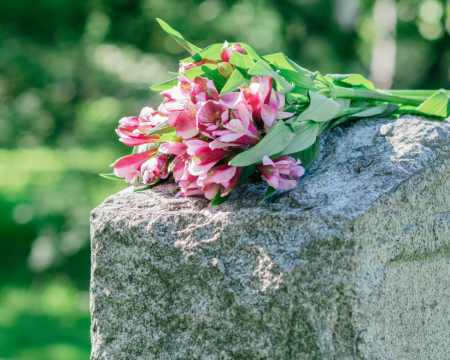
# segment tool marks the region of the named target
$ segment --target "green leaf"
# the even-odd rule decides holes
[[[328,80],[330,79],[328,79],[324,77],[317,71],[312,74],[313,80],[319,81],[320,82],[325,85],[325,86],[330,87],[334,84]]]
[[[449,100],[449,96],[446,95],[444,91],[440,90],[431,96],[416,109],[422,113],[427,115],[444,117],[444,118],[449,116],[450,107]]]
[[[249,165],[251,166],[246,166],[242,171],[238,181],[238,185],[240,185],[253,174],[257,171],[253,165]]]
[[[182,35],[171,27],[165,22],[157,17],[156,21],[157,20],[162,29],[178,42],[181,46],[185,48],[189,53],[193,54],[199,52],[201,49],[185,40]]]
[[[167,119],[156,126],[147,133],[147,135],[151,135],[164,134],[172,133],[176,131],[176,128],[170,125]]]
[[[229,93],[230,93],[236,90],[241,86],[248,86],[249,82],[242,74],[237,68],[236,71],[235,69],[225,85],[222,89],[220,94],[223,95]]]
[[[111,174],[98,174],[101,176],[105,178],[113,180],[124,181],[124,178],[120,178],[115,175],[114,173],[109,173]]]
[[[218,69],[216,64],[206,64],[188,70],[183,73],[192,81],[198,76],[205,77],[213,81],[216,88],[219,91],[219,93],[226,83],[227,79],[219,73]]]
[[[309,74],[300,74],[295,71],[281,68],[277,68],[279,69],[278,73],[287,81],[294,84],[295,88],[291,91],[297,92],[300,90],[317,90],[311,77]]]
[[[179,79],[175,78],[165,82],[154,85],[151,88],[150,86],[150,90],[159,92],[167,90],[172,88],[173,87],[178,85],[178,80]]]
[[[293,123],[297,123],[306,120],[312,120],[316,122],[324,122],[329,120],[333,118],[338,112],[341,106],[341,105],[332,99],[328,98],[317,93],[313,91],[309,91],[310,103],[309,107],[302,113],[298,117]]]
[[[180,138],[176,137],[176,132],[174,131],[175,132],[165,134],[160,137],[157,141],[159,143],[165,142],[166,141],[179,142],[180,140]]]
[[[286,69],[295,71],[301,74],[310,74],[312,73],[308,70],[301,67],[291,60],[285,55],[282,53],[274,53],[276,54],[272,54],[264,56],[264,59],[271,63],[276,61],[277,66],[280,66]]]
[[[387,115],[395,111],[399,108],[399,106],[391,104],[386,103],[386,104],[379,105],[357,113],[350,115],[351,117],[356,118],[373,117],[378,116],[382,116]]]
[[[253,60],[258,61],[260,60],[261,61],[265,63],[269,64],[269,63],[249,45],[244,43],[237,43],[240,45],[244,48],[246,52]]]
[[[309,121],[304,121],[300,127],[296,128],[296,132],[295,135],[287,147],[285,147],[281,153],[277,155],[280,156],[292,154],[308,148],[315,142],[320,128],[320,123]]]
[[[300,158],[301,162],[301,166],[306,170],[316,161],[320,154],[321,148],[320,140],[318,137],[317,139],[313,145],[301,152],[300,152],[296,158]]]
[[[277,90],[282,93],[286,93],[291,91],[294,87],[294,85],[290,83],[279,74],[272,69],[269,64],[267,64],[262,61],[258,60],[257,62],[248,72],[249,75],[268,76],[272,77],[276,82],[277,86]]]
[[[341,105],[340,110],[346,109],[350,108],[351,100],[351,99],[338,98],[333,100]]]
[[[141,145],[133,147],[136,149],[133,152],[133,154],[137,153],[141,153],[155,148],[159,147],[160,144],[156,142],[157,143],[148,143]]]
[[[237,155],[236,157],[231,160],[230,165],[235,166],[247,166],[252,165],[261,161],[265,155],[270,156],[280,153],[290,142],[295,135],[295,133],[290,127],[285,125],[283,121],[279,120],[272,128],[269,132],[257,145],[250,149]]]
[[[211,202],[209,206],[216,206],[221,204],[228,200],[228,199],[231,194],[229,194],[223,197],[221,195],[220,188],[214,198]]]
[[[230,58],[230,64],[234,65],[246,78],[251,78],[248,74],[249,69],[253,67],[255,63],[253,59],[248,55],[244,55],[237,52],[233,52]]]
[[[264,203],[265,199],[266,200],[275,193],[276,189],[270,186],[269,186],[266,191],[264,198],[260,201],[260,205]]]
[[[217,60],[221,60],[221,58],[220,53],[223,46],[223,44],[213,44],[201,50],[190,57],[179,61],[185,63],[190,63],[204,59]]]
[[[327,77],[333,78],[333,82],[337,82],[338,83],[340,82],[351,86],[358,89],[362,89],[375,90],[373,83],[360,74],[349,74],[345,75],[337,74],[328,74]]]

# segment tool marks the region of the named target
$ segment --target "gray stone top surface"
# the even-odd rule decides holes
[[[91,213],[92,252],[91,306],[92,318],[92,359],[408,359],[389,350],[389,343],[399,347],[399,342],[386,341],[387,329],[384,306],[387,263],[447,252],[450,241],[450,122],[429,120],[413,116],[405,116],[399,119],[375,119],[361,120],[335,129],[321,138],[322,154],[292,191],[277,193],[263,205],[259,205],[267,186],[263,183],[246,183],[234,192],[227,203],[211,208],[202,197],[174,198],[176,185],[169,183],[138,193],[128,189],[110,197]]]

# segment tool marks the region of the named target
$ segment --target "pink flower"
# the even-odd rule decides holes
[[[174,196],[177,197],[181,197],[179,196],[186,197],[201,195],[204,195],[204,191],[201,188],[196,182],[196,178],[194,181],[187,180],[183,180],[179,182],[180,187],[180,191]]]
[[[232,53],[236,51],[236,52],[241,53],[245,53],[245,49],[240,45],[236,43],[235,43],[229,47],[227,46],[229,45],[227,41],[226,40],[221,51],[221,57],[222,61],[227,62],[229,62],[231,57]]]
[[[150,184],[154,183],[158,180],[167,178],[169,174],[168,171],[169,160],[168,159],[168,155],[161,155],[152,157],[143,163],[141,167],[142,178],[144,184]]]
[[[187,169],[188,169],[188,165],[190,164],[191,160],[190,156],[186,153],[183,154],[175,157],[172,162],[169,168],[169,171],[173,173],[174,178],[177,183],[182,180],[186,180],[191,179],[191,176]],[[195,176],[195,180],[196,182],[196,178]]]
[[[271,128],[275,120],[276,119],[281,119],[288,118],[293,116],[293,114],[288,112],[283,112],[285,104],[285,94],[274,91],[272,88],[268,104],[264,104],[261,108],[261,117],[266,125]]]
[[[221,95],[219,97],[219,104],[225,105],[226,106],[230,109],[237,109],[237,106],[242,97],[241,93],[237,92],[232,92],[227,94]],[[246,104],[245,99],[244,102]]]
[[[192,138],[198,134],[198,130],[196,126],[196,120],[198,108],[202,107],[203,103],[210,100],[219,101],[219,96],[213,82],[207,78],[197,77],[192,81],[181,73],[178,77],[179,82],[178,85],[161,93],[167,97],[159,107],[158,112],[163,116],[167,116],[169,124],[176,128],[176,136],[185,139]]]
[[[214,150],[209,147],[209,142],[199,139],[192,139],[184,141],[187,147],[187,153],[192,159],[187,169],[189,173],[195,176],[198,176],[210,170],[217,162],[226,157],[235,154],[231,151],[226,149],[219,148]]]
[[[213,168],[207,172],[199,176],[197,182],[198,185],[201,186],[205,197],[211,200],[215,197],[219,190],[222,198],[232,192],[237,186],[239,178],[243,168],[231,166],[225,164]]]
[[[197,77],[191,82],[190,87],[191,94],[194,98],[194,103],[196,104],[200,102],[205,102],[209,100],[213,100],[215,101],[219,100],[219,95],[212,80],[205,78]]]
[[[140,115],[139,116],[140,121],[139,130],[146,134],[147,133],[153,128],[159,124],[167,119],[167,117],[163,115],[149,107],[144,107],[141,111]]]
[[[220,101],[227,103],[230,108],[235,109],[239,103],[245,105],[247,109],[251,111],[253,119],[258,128],[262,129],[264,124],[270,128],[276,119],[281,119],[291,117],[292,113],[282,112],[285,105],[285,98],[284,94],[277,92],[273,89],[273,78],[266,76],[263,77],[255,76],[251,78],[249,87],[241,89],[239,96],[235,101],[234,105],[232,97]]]
[[[141,126],[142,123],[140,117],[130,117],[126,118],[122,118],[119,122],[119,126],[116,132],[119,137],[119,141],[129,146],[136,146],[141,145],[147,143],[154,143],[159,139],[160,135],[146,136],[147,132],[142,131]]]
[[[114,166],[114,173],[117,177],[124,178],[126,182],[130,183],[134,183],[138,178],[143,176],[139,170],[142,164],[156,154],[158,149],[156,148],[144,152],[126,156],[119,159],[113,164],[110,166]]]
[[[186,153],[187,149],[186,145],[182,142],[172,142],[166,141],[161,144],[158,150],[159,152],[160,153],[174,155],[183,155]]]
[[[202,135],[214,139],[213,131],[220,129],[222,123],[227,123],[229,115],[228,109],[226,106],[218,104],[212,101],[208,101],[201,106],[197,113],[197,127]]]
[[[297,179],[303,175],[305,171],[303,167],[299,166],[300,160],[298,159],[296,163],[292,157],[284,156],[272,161],[268,156],[264,156],[262,164],[256,167],[262,174],[262,175],[269,185],[276,189],[287,190],[295,188]]]
[[[196,127],[196,117],[197,111],[195,105],[190,101],[185,101],[182,110],[173,111],[169,113],[168,120],[169,124],[176,128],[176,136],[180,138],[187,139],[191,138],[198,134],[198,130]]]
[[[255,76],[251,78],[250,86],[246,89],[243,89],[241,92],[242,96],[240,101],[244,103],[252,112],[253,119],[258,128],[262,128],[263,127],[261,114],[261,110],[264,104],[267,104],[269,100],[271,89],[272,91],[273,79],[268,76],[261,77],[259,76]],[[241,101],[245,98],[245,102]]]
[[[238,104],[237,111],[233,111],[234,118],[224,125],[225,130],[218,130],[213,132],[213,136],[219,136],[218,140],[225,143],[232,143],[240,145],[248,145],[255,146],[262,138],[262,137],[251,120],[250,114],[243,104]]]

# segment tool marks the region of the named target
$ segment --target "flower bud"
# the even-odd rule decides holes
[[[234,71],[233,66],[226,62],[222,62],[218,64],[218,70],[221,75],[227,78],[229,78],[233,72]]]

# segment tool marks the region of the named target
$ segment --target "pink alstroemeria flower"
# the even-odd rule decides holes
[[[159,153],[173,155],[177,155],[177,156],[186,154],[187,149],[186,144],[182,142],[175,142],[167,141],[162,143],[158,149]]]
[[[224,105],[218,104],[212,101],[208,101],[200,107],[197,113],[197,127],[202,135],[214,139],[213,132],[216,130],[220,129],[221,125],[227,122],[229,117],[229,109]]]
[[[190,174],[187,170],[189,164],[190,164],[191,160],[190,156],[186,153],[185,153],[174,158],[169,168],[169,171],[172,172],[176,183],[177,183],[182,180],[185,180],[190,179]],[[196,182],[196,177],[195,180]]]
[[[195,105],[190,101],[186,101],[183,106],[183,110],[171,112],[168,117],[168,121],[170,125],[176,128],[176,136],[183,139],[188,139],[193,137],[198,134],[198,130],[196,127],[196,119],[197,111]]]
[[[233,111],[234,118],[225,124],[223,124],[224,130],[218,130],[213,132],[213,136],[219,136],[218,141],[225,143],[232,143],[240,145],[248,145],[255,146],[262,138],[262,137],[251,120],[251,116],[249,112],[243,104],[238,104],[237,111]]]
[[[271,91],[272,90],[273,80],[271,77],[267,76],[262,77],[258,76],[251,77],[251,80],[248,89],[242,89],[241,92],[242,95],[238,101],[245,104],[252,112],[252,116],[255,123],[258,128],[262,129],[263,127],[261,112],[262,107],[266,104],[268,104]],[[245,102],[243,101],[245,98]]]
[[[272,127],[275,119],[283,119],[288,118],[293,116],[293,114],[288,112],[283,112],[285,104],[285,95],[272,89],[271,92],[268,104],[264,104],[261,108],[261,117],[266,125],[269,127]]]
[[[160,135],[147,136],[146,133],[148,132],[143,132],[141,128],[142,124],[139,117],[130,117],[126,118],[122,118],[119,122],[119,126],[116,132],[119,137],[119,141],[129,146],[136,146],[148,143],[154,143],[159,139]]]
[[[303,175],[305,171],[303,167],[299,166],[300,160],[295,161],[293,158],[286,156],[281,157],[275,160],[271,160],[268,156],[264,156],[262,164],[255,166],[262,174],[262,175],[269,185],[276,189],[287,190],[295,188],[297,180]]]
[[[209,142],[199,139],[192,139],[183,141],[187,147],[187,153],[192,159],[187,169],[189,173],[195,176],[198,176],[208,171],[219,161],[224,158],[233,154],[230,150],[220,148],[212,150],[209,146]]]
[[[164,116],[168,116],[168,120],[169,124],[176,128],[176,136],[185,139],[190,139],[198,134],[198,130],[196,126],[197,109],[201,107],[203,103],[209,100],[219,101],[219,96],[214,84],[211,80],[201,77],[197,77],[192,81],[181,73],[178,77],[179,82],[178,85],[161,93],[161,94],[167,97],[158,108],[159,113]]]
[[[150,130],[162,122],[168,119],[167,118],[167,117],[149,107],[144,107],[141,111],[141,112],[139,116],[140,121],[139,130],[143,133],[147,134]]]
[[[213,168],[207,172],[202,174],[198,177],[197,184],[201,186],[205,197],[210,200],[214,199],[214,198],[219,190],[221,193],[221,197],[225,196],[232,192],[237,186],[240,175],[243,169],[242,167],[236,167],[225,164]]]
[[[158,150],[159,149],[155,148],[144,152],[126,156],[119,159],[113,164],[110,166],[114,166],[114,173],[117,177],[124,178],[126,182],[130,183],[134,183],[139,177],[142,177],[142,173],[139,171],[142,164],[155,155]]]
[[[252,112],[252,116],[255,123],[259,129],[263,129],[264,125],[269,128],[273,126],[275,119],[281,119],[291,117],[292,113],[282,112],[285,105],[285,98],[284,94],[277,92],[273,89],[273,78],[266,76],[263,77],[257,76],[252,77],[248,88],[242,88],[234,107],[232,103],[232,99],[226,99],[232,109],[237,107],[237,104],[243,104]]]
[[[192,181],[188,180],[182,180],[179,182],[180,190],[175,196],[176,197],[181,197],[179,196],[186,197],[204,195],[204,191],[200,188],[202,187],[197,184],[196,179]]]
[[[154,183],[160,179],[164,179],[168,177],[169,174],[168,169],[169,162],[168,155],[159,155],[151,158],[144,162],[141,166],[142,179],[144,184],[150,184]]]
[[[236,52],[241,53],[245,53],[245,49],[240,45],[236,43],[235,43],[229,47],[229,45],[227,41],[226,40],[221,51],[221,58],[223,62],[229,62],[231,57],[232,53],[236,51]]]

